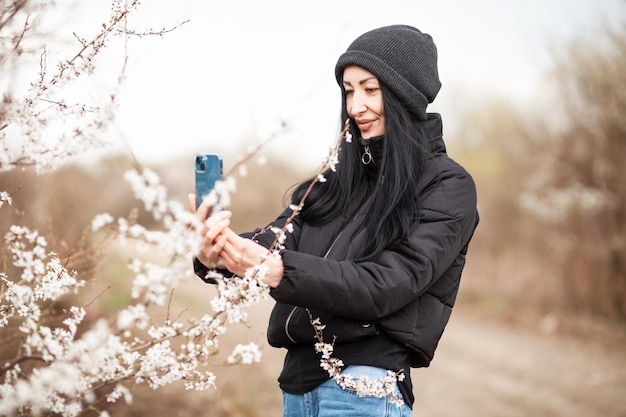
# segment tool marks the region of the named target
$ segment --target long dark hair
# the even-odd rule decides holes
[[[360,254],[361,259],[371,259],[377,256],[386,248],[398,243],[407,235],[412,224],[418,220],[419,198],[418,184],[428,153],[428,139],[422,121],[411,114],[392,92],[381,83],[385,121],[385,136],[383,140],[383,154],[382,161],[378,161],[379,169],[376,184],[370,195],[371,201],[363,224],[368,225],[366,239],[367,245]],[[363,150],[357,139],[360,134],[355,122],[351,118],[350,129],[353,139],[351,143],[343,143],[335,173],[329,169],[325,174],[326,182],[314,187],[306,201],[300,216],[306,222],[313,225],[322,225],[347,212],[350,205],[354,200],[358,184],[366,180],[365,168],[361,161]],[[292,195],[292,201],[298,202],[312,180],[309,179],[296,187]],[[345,121],[349,117],[346,108],[345,94],[343,94],[341,120]]]

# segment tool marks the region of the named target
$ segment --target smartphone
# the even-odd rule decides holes
[[[223,175],[222,168],[222,159],[220,155],[207,153],[208,154],[197,154],[194,159],[195,163],[195,183],[196,205],[197,210],[205,197],[213,190],[216,181],[221,180]]]

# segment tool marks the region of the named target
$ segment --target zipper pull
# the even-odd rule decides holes
[[[361,159],[363,164],[366,165],[370,164],[372,161],[373,157],[369,146],[365,146],[364,152]]]

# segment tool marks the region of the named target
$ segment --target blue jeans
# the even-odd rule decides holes
[[[283,392],[283,417],[407,417],[411,417],[411,408],[407,405],[399,406],[392,402],[389,397],[378,398],[369,396],[359,396],[355,393],[342,389],[332,378],[310,392],[300,395]],[[356,381],[362,376],[366,376],[371,379],[383,379],[386,375],[386,370],[374,367],[357,365],[359,366],[348,366],[343,372],[350,374]],[[396,385],[395,394],[398,398],[402,398]]]

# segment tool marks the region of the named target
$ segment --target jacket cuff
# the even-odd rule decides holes
[[[209,278],[207,275],[210,269],[200,262],[196,256],[194,256],[193,259],[193,266],[195,274],[203,280],[204,282],[212,284],[216,284],[216,282],[214,278]]]
[[[195,274],[203,280],[204,282],[212,284],[218,284],[214,277],[209,277],[208,275],[210,271],[214,271],[221,275],[225,278],[231,278],[235,275],[231,271],[224,269],[216,268],[218,269],[210,269],[198,260],[196,256],[193,257],[193,265]]]

